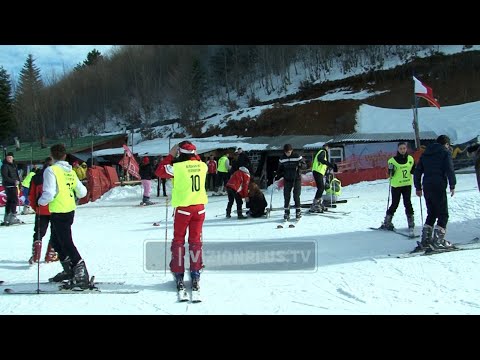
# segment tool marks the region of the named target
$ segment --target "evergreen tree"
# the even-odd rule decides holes
[[[192,65],[190,87],[190,98],[191,118],[195,125],[199,118],[201,113],[205,108],[204,99],[205,101],[207,87],[206,76],[206,72],[199,59],[194,59]]]
[[[19,135],[21,138],[32,139],[39,139],[45,135],[45,122],[42,116],[41,101],[40,102],[41,92],[44,87],[41,77],[39,68],[34,63],[35,60],[30,53],[20,73],[14,105],[15,105],[15,115],[17,120]]]
[[[14,128],[15,126],[14,118],[13,113],[12,90],[11,85],[10,78],[8,74],[4,68],[0,65],[0,140],[5,139]]]
[[[96,49],[94,49],[88,53],[87,56],[86,60],[83,61],[83,63],[79,63],[74,67],[73,71],[78,71],[84,69],[85,67],[92,66],[96,64],[100,61],[103,60],[103,55]]]
[[[90,66],[94,65],[103,59],[103,57],[100,52],[96,49],[94,49],[87,54],[87,59],[82,63],[86,66]]]

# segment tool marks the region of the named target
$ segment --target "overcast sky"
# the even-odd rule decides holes
[[[52,71],[59,75],[65,71],[69,71],[77,64],[84,61],[87,55],[91,50],[96,49],[106,56],[113,45],[0,45],[0,66],[4,67],[13,79],[17,80],[19,73],[25,62],[28,54],[32,54],[36,64],[40,69],[42,77],[45,79],[52,75]]]

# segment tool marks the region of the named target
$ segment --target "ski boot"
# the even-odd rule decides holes
[[[425,224],[422,229],[422,233],[421,242],[417,242],[417,246],[413,251],[413,252],[417,252],[424,251],[428,249],[430,249],[430,245],[432,241],[432,239],[433,227],[429,225]]]
[[[394,230],[394,226],[392,223],[392,221],[393,215],[386,214],[384,221],[380,227],[380,229],[392,231]]]
[[[226,210],[226,218],[231,218],[231,207],[227,207]]]
[[[198,291],[200,288],[199,284],[200,278],[200,271],[191,271],[190,275],[191,275],[192,286],[192,290],[194,291]]]
[[[288,208],[284,208],[284,221],[289,221],[290,219],[290,209]]]
[[[47,251],[45,257],[45,262],[47,263],[59,261],[59,258],[57,253],[50,243],[47,248]]]
[[[21,214],[24,215],[35,214],[35,211],[28,205],[24,205],[23,210]]]
[[[176,285],[177,291],[181,291],[185,289],[184,280],[184,273],[173,273],[174,279],[176,283]]]
[[[71,262],[69,257],[65,258],[65,260],[60,262],[64,270],[48,280],[50,282],[61,282],[69,280],[71,280],[73,276],[73,271]]]
[[[296,208],[296,221],[299,221],[301,219],[302,215],[301,208]]]
[[[20,224],[24,223],[23,221],[17,218],[15,213],[10,213],[8,218],[8,222],[10,225],[15,224]]]
[[[311,206],[309,210],[309,212],[314,213],[323,213],[325,209],[325,208],[323,204],[322,199],[314,199]]]
[[[184,282],[184,273],[173,273],[174,279],[176,283],[178,302],[183,302],[188,301],[188,294],[185,287]]]
[[[413,215],[407,215],[408,229],[409,236],[413,238],[415,236],[414,231],[415,226],[414,219]]]
[[[242,212],[242,208],[237,208],[237,216],[239,220],[246,219],[249,217],[243,215]]]
[[[28,262],[31,265],[40,261],[41,254],[42,242],[37,240],[38,241],[34,241],[32,248],[32,255]]]
[[[2,223],[0,224],[3,226],[8,226],[9,224],[8,219],[9,221],[9,213],[5,212],[4,214],[4,218]]]
[[[200,291],[199,280],[200,282],[200,271],[191,271],[190,276],[191,274],[192,286],[192,293],[191,297],[192,303],[198,303],[202,301]]]
[[[64,289],[74,289],[85,290],[91,288],[90,279],[84,260],[80,258],[80,260],[72,269],[73,273],[73,277],[68,283],[63,286]]]
[[[434,231],[433,239],[430,245],[433,250],[438,249],[450,249],[455,247],[450,243],[450,242],[445,239],[446,231],[447,230],[437,225]]]

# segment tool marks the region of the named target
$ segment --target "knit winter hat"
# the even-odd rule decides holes
[[[196,148],[197,147],[193,144],[189,142],[185,141],[185,142],[180,143],[179,150],[181,153],[188,154],[195,154]]]
[[[145,158],[144,156],[142,160],[143,164],[147,165],[148,163],[149,165],[150,160],[149,157],[145,156]]]

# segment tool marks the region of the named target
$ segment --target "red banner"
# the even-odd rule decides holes
[[[129,148],[129,147],[124,144],[123,147],[125,151],[125,154],[123,158],[119,161],[119,165],[130,174],[134,177],[140,180],[141,178],[139,174],[139,166]]]

